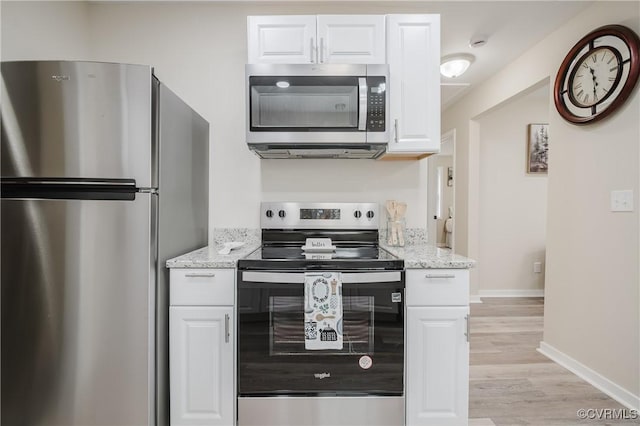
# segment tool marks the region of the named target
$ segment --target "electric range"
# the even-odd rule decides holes
[[[326,425],[384,425],[404,423],[404,295],[405,283],[404,262],[378,245],[379,208],[376,203],[262,203],[261,208],[262,246],[238,262],[237,291],[237,355],[238,424],[263,426],[289,424]],[[341,322],[335,330],[344,344],[330,349],[311,350],[308,345],[308,310],[312,301],[308,293],[309,277],[331,280],[337,278],[340,282],[338,291],[324,293],[339,296]],[[326,318],[333,318],[330,312],[318,316],[317,327],[327,326]],[[322,300],[323,294],[314,295],[314,300]]]

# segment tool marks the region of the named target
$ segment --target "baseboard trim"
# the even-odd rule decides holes
[[[541,341],[540,346],[537,351],[578,376],[629,409],[640,411],[640,396],[637,396],[608,379],[595,371],[543,341]]]
[[[544,297],[544,289],[534,289],[528,290],[514,289],[512,290],[481,290],[477,293],[479,297]]]
[[[480,296],[478,295],[470,295],[469,303],[483,303]]]

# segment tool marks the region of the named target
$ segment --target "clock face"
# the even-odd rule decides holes
[[[570,50],[560,67],[554,84],[554,99],[557,110],[564,119],[575,124],[586,124],[602,119],[620,107],[632,92],[640,75],[640,38],[629,28],[619,25],[609,25],[600,28],[586,35]]]
[[[569,98],[570,102],[579,107],[585,108],[594,106],[605,101],[614,93],[617,86],[620,82],[622,68],[621,64],[622,60],[621,55],[618,50],[612,47],[600,47],[589,51],[578,60],[568,80]]]

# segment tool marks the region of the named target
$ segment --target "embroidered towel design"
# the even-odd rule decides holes
[[[343,309],[342,304],[342,284],[340,272],[329,272],[327,273],[305,273],[304,291],[305,321],[305,349],[310,350],[343,349],[343,344],[342,330],[337,326],[342,324]]]

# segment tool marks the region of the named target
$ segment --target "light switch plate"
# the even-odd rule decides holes
[[[536,273],[541,273],[542,271],[542,266],[541,262],[534,262],[533,265],[533,272]]]
[[[634,208],[633,190],[615,190],[611,192],[611,212],[632,212]]]

